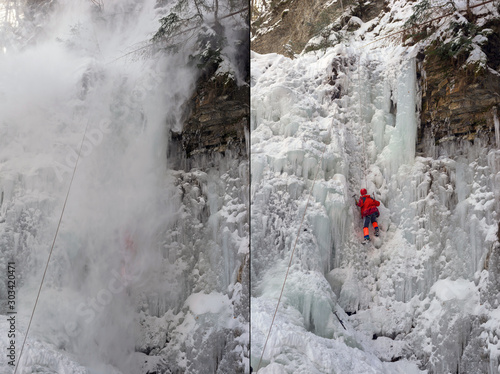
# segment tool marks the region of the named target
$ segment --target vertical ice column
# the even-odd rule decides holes
[[[406,163],[412,163],[415,155],[415,147],[417,124],[416,101],[416,70],[415,59],[411,59],[408,63],[406,68],[398,82],[398,99],[397,97],[398,112],[396,118],[396,127],[402,146],[400,155],[397,156],[397,159],[401,160],[401,164]]]
[[[498,107],[493,107],[492,113],[493,117],[495,134],[496,146],[498,148],[500,148],[500,121],[498,117],[497,108]]]
[[[386,178],[396,173],[400,166],[404,164],[412,164],[415,154],[415,147],[417,124],[416,101],[416,68],[415,59],[410,59],[406,64],[397,80],[397,106],[396,125],[388,146],[381,152],[381,160],[385,170]]]

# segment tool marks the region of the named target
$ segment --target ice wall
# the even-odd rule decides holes
[[[395,174],[399,167],[414,156],[410,147],[408,155],[402,158],[398,151],[406,147],[406,133],[416,132],[416,117],[405,115],[415,104],[414,62],[410,59],[405,61],[407,69],[401,73],[396,70],[397,59],[387,66],[381,53],[368,58],[342,45],[338,45],[323,54],[305,54],[293,61],[278,55],[253,55],[252,66],[252,238],[252,364],[256,367],[259,361],[291,254],[295,247],[294,257],[280,307],[263,358],[262,372],[381,372],[401,369],[417,370],[413,364],[406,362],[385,367],[375,352],[383,351],[382,346],[372,345],[354,331],[344,311],[351,313],[368,307],[374,295],[363,281],[363,276],[372,278],[366,252],[359,243],[361,230],[351,196],[361,186],[366,186],[371,190],[388,188],[383,175]],[[374,163],[381,152],[386,151],[379,167],[367,169],[365,181],[364,165]],[[396,354],[397,349],[388,349],[385,357]],[[398,117],[393,109],[394,104],[402,108]],[[380,221],[387,228],[390,220],[386,217]],[[304,223],[300,226],[310,192]],[[397,53],[390,50],[384,52],[391,58]],[[321,360],[311,352],[322,351]],[[353,354],[351,349],[360,349],[360,356]],[[383,204],[381,210],[388,213]]]

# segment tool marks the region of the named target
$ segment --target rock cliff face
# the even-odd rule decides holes
[[[365,22],[377,16],[386,6],[385,0],[377,0],[367,3],[363,1],[351,0],[334,1],[326,0],[311,0],[307,1],[297,0],[284,0],[272,6],[269,10],[252,21],[252,50],[261,53],[278,53],[290,56],[301,53],[309,40],[322,32],[325,27],[337,21],[335,29],[345,27],[351,31],[357,27],[349,23],[351,17],[347,16],[340,18],[343,11]]]
[[[489,37],[485,45],[481,48],[487,56],[486,68],[472,65],[468,68],[461,68],[456,61],[441,58],[434,53],[435,47],[430,45],[420,57],[420,82],[422,89],[422,102],[421,121],[418,134],[418,142],[419,150],[428,153],[431,148],[453,142],[464,140],[472,141],[480,137],[485,145],[495,145],[495,124],[500,113],[500,76],[498,72],[500,65],[498,51],[500,47],[500,20],[484,26],[495,31]]]
[[[252,50],[261,53],[278,53],[286,55],[291,55],[294,53],[300,53],[308,41],[324,27],[335,20],[341,13],[341,6],[338,2],[325,6],[328,2],[324,0],[313,0],[307,1],[290,0],[283,1],[276,6],[268,13],[255,20],[252,25],[252,35],[257,36],[252,41]],[[345,6],[353,1],[345,1]]]
[[[186,123],[182,132],[182,145],[188,157],[213,152],[224,152],[230,148],[242,156],[246,156],[246,139],[245,132],[248,133],[249,125],[248,121],[250,93],[248,85],[238,87],[234,78],[228,74],[214,75],[208,78],[203,78],[199,81],[197,90],[192,98],[192,112]]]
[[[239,87],[234,77],[228,74],[217,75],[213,72],[210,76],[204,75],[198,81],[196,90],[187,106],[183,130],[179,132],[171,132],[167,158],[176,164],[171,166],[175,169],[190,169],[201,158],[201,165],[205,165],[207,161],[205,156],[223,155],[229,150],[233,156],[242,160],[248,159],[247,139],[249,132],[249,113],[250,91],[248,83]]]

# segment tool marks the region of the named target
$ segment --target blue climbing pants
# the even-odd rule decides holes
[[[374,224],[373,225],[373,227],[378,227],[377,221],[376,220],[380,213],[376,212],[372,214],[364,217],[364,228],[368,228],[370,223]]]

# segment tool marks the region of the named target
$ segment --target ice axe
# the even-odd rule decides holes
[[[347,330],[343,322],[339,317],[336,311],[334,311],[334,313],[337,318],[344,329]]]

